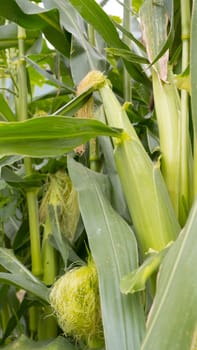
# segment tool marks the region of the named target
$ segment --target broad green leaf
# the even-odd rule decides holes
[[[197,222],[197,203],[196,201],[190,214],[186,225],[180,234],[178,238],[174,243],[165,257],[159,273],[158,283],[156,296],[148,320],[146,335],[142,345],[141,350],[186,350],[195,349],[196,334],[197,326],[197,274],[196,256],[197,246],[196,234]]]
[[[122,41],[119,37],[118,33],[112,21],[106,13],[102,9],[94,0],[68,0],[76,9],[85,20],[92,25],[95,29],[102,37],[109,47],[119,48],[124,49],[129,49]],[[139,64],[131,64],[127,61],[125,64],[128,71],[133,78],[138,81],[145,84],[149,84],[149,80],[142,70]],[[53,0],[56,1],[58,0]]]
[[[106,347],[109,350],[138,350],[144,333],[144,313],[140,298],[140,295],[122,295],[120,291],[119,283],[122,276],[129,271],[137,267],[138,261],[136,241],[133,232],[127,224],[113,209],[103,192],[107,180],[104,175],[100,175],[89,170],[73,160],[69,158],[68,162],[69,172],[75,187],[79,194],[79,201],[81,213],[87,233],[92,255],[95,261],[98,270],[100,291],[102,315]]]
[[[43,117],[35,118],[20,122],[0,122],[0,155],[4,156],[7,155],[22,155],[36,157],[45,157],[61,155],[72,150],[76,147],[99,135],[108,135],[116,137],[121,137],[121,131],[117,129],[108,127],[99,121],[57,116],[55,117],[49,116],[47,117]]]
[[[58,10],[54,9],[47,11],[29,1],[23,0],[6,0],[6,7],[3,1],[0,2],[0,10],[1,16],[9,20],[14,22],[27,29],[36,30],[42,30],[46,37],[54,46],[56,48],[65,55],[69,56],[70,50],[70,45],[67,40],[60,26],[59,21],[59,16],[57,11]]]
[[[123,47],[123,44],[113,23],[109,17],[102,8],[98,5],[96,1],[92,0],[69,0],[69,1],[79,12],[84,19],[93,26],[108,44],[113,47],[119,47],[119,48]]]
[[[0,94],[0,116],[6,121],[15,121],[16,119],[16,117],[10,108],[3,95],[4,94]]]
[[[70,61],[73,80],[74,80],[77,85],[84,77],[89,71],[96,69],[96,70],[105,71],[109,68],[109,64],[106,60],[104,56],[94,47],[92,46],[88,40],[80,38],[80,41],[78,37],[72,36]],[[79,31],[83,34],[83,29],[79,27]]]
[[[82,24],[81,18],[77,12],[68,1],[60,0],[43,0],[44,4],[47,9],[53,9],[55,8],[59,10],[60,18],[62,26],[69,32],[72,34],[72,38],[71,61],[72,76],[76,84],[91,70],[98,69],[104,70],[105,63],[105,59],[103,55],[99,53],[97,49],[91,45],[87,39],[87,35],[84,35],[86,30],[83,23]]]
[[[60,336],[55,339],[48,341],[50,340],[40,341],[35,341],[28,338],[24,335],[21,335],[21,337],[10,344],[6,345],[8,346],[3,347],[4,350],[63,350],[61,349],[68,350],[75,350],[76,348],[75,346],[71,344],[64,338]]]
[[[125,49],[112,48],[108,48],[107,50],[106,48],[107,53],[111,54],[115,56],[124,58],[126,61],[131,62],[137,62],[143,64],[148,64],[149,61],[145,57],[137,55],[130,51]]]
[[[13,171],[7,167],[3,167],[1,171],[1,176],[6,182],[12,186],[21,188],[24,190],[33,189],[31,188],[41,187],[43,184],[43,182],[46,178],[46,174],[34,173],[33,174],[25,177],[22,177],[14,173],[14,171]]]
[[[4,267],[8,272],[0,272],[0,281],[5,283],[12,284],[29,292],[33,294],[43,301],[48,302],[48,291],[47,287],[30,272],[14,255],[12,250],[4,248],[0,248],[0,265]]]
[[[193,123],[195,132],[195,136],[197,139],[197,82],[197,64],[196,66],[197,58],[197,46],[196,42],[197,32],[197,1],[195,0],[193,2],[192,18],[191,39],[191,64],[190,68],[191,76],[191,97],[192,113]]]
[[[16,47],[18,46],[17,29],[17,25],[13,23],[12,23],[1,26],[0,27],[0,49],[4,49],[12,47]],[[36,39],[39,37],[40,33],[40,32],[35,30],[33,31],[27,31],[26,36],[25,45],[29,47],[30,46],[32,46]]]

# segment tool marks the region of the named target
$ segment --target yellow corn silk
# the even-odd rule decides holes
[[[80,212],[78,203],[77,194],[73,186],[70,178],[65,171],[59,171],[54,174],[50,174],[48,179],[48,183],[46,184],[45,193],[43,197],[40,209],[40,218],[42,223],[45,224],[48,214],[48,206],[51,205],[58,208],[59,218],[58,216],[61,231],[65,236],[68,239],[73,243],[78,222],[80,216]]]
[[[64,333],[66,335],[72,336],[76,341],[81,342],[81,341],[90,348],[93,349],[101,348],[104,344],[103,328],[102,323],[99,292],[98,279],[96,267],[92,259],[89,257],[87,265],[72,269],[66,273],[54,283],[50,295],[50,303],[56,314],[58,322]]]

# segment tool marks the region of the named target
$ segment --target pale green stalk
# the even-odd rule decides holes
[[[195,176],[196,173],[197,175],[197,137],[195,131],[194,134],[194,139],[193,144],[194,152],[194,183],[193,181],[194,185],[194,197],[197,196],[197,176]]]
[[[125,66],[124,65],[123,74],[124,88],[123,86],[124,100],[126,101],[131,101],[132,95],[131,77],[130,76]],[[131,18],[130,9],[132,6],[132,1],[130,0],[124,0],[123,11],[123,26],[129,33],[131,29]],[[124,33],[123,35],[123,41],[129,48],[130,46],[130,40]]]
[[[180,126],[180,179],[179,186],[180,184],[179,193],[179,219],[182,226],[186,221],[189,211],[191,204],[191,196],[193,192],[192,187],[192,183],[190,173],[191,168],[192,164],[191,161],[192,159],[190,155],[191,149],[189,134],[189,98],[187,90],[181,90],[181,103]],[[181,0],[181,17],[182,39],[182,72],[188,67],[189,61],[190,39],[190,1]]]
[[[94,171],[98,172],[100,168],[100,167],[99,148],[98,143],[96,138],[92,139],[91,139],[89,143],[89,155],[90,169],[92,169]],[[89,41],[92,46],[95,46],[96,44],[95,37],[95,33],[94,29],[92,25],[88,24],[88,35]],[[84,117],[90,118],[92,117],[94,112],[94,107],[92,102],[92,109],[90,112],[91,115],[90,116],[88,115]]]
[[[31,247],[32,271],[35,276],[40,276],[42,273],[41,252],[40,243],[39,220],[36,190],[27,190],[27,201],[29,220],[29,224]],[[27,80],[26,65],[24,57],[25,45],[26,34],[24,29],[18,26],[18,38],[19,50],[18,73],[18,85],[19,89],[18,106],[18,120],[22,121],[28,119],[27,94]],[[32,170],[32,166],[31,159],[27,158],[24,161],[26,175],[31,175],[33,171]]]
[[[57,265],[56,252],[54,248],[52,246],[49,241],[49,236],[52,232],[50,219],[47,215],[46,221],[44,225],[44,229],[43,244],[42,248],[43,252],[43,280],[45,284],[49,286],[53,284],[57,274]]]
[[[31,247],[31,252],[32,272],[35,276],[40,277],[42,273],[41,250],[40,241],[39,222],[38,209],[37,196],[37,192],[35,188],[31,190],[27,190],[26,194],[29,222],[30,241]],[[18,109],[17,111],[18,121],[25,121],[28,117],[27,89],[27,81],[26,64],[24,56],[25,52],[25,45],[26,33],[24,28],[18,26],[18,41],[19,51],[18,70],[17,74],[18,78],[18,86],[19,94],[17,104]],[[34,306],[29,309],[29,326],[32,339],[37,332],[38,322],[38,310],[36,310]],[[26,175],[31,175],[33,171],[32,168],[32,163],[30,158],[25,158],[24,163],[25,171]]]

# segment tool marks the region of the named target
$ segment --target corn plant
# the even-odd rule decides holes
[[[0,244],[0,346],[5,349],[38,349],[163,350],[191,350],[197,348],[196,333],[197,314],[196,245],[197,210],[196,199],[197,143],[196,102],[197,98],[196,73],[197,47],[196,42],[197,0],[186,1],[160,0],[121,1],[122,15],[118,17],[109,15],[105,11],[107,1],[83,0],[8,0],[0,3],[1,22],[0,31],[0,210],[1,229]]]

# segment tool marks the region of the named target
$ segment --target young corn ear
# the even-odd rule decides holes
[[[154,101],[159,130],[161,155],[162,153],[161,162],[161,170],[165,181],[177,216],[181,225],[184,225],[191,205],[192,189],[192,181],[191,177],[192,171],[192,154],[189,137],[188,126],[183,123],[181,113],[181,102],[175,85],[172,78],[172,73],[169,71],[167,83],[162,81],[161,80],[153,68],[152,73]]]
[[[178,218],[179,180],[179,160],[180,156],[179,154],[180,150],[179,145],[179,134],[180,112],[180,99],[176,90],[176,87],[171,83],[166,83],[161,81],[157,73],[153,69],[152,74],[153,83],[154,101],[158,122],[160,141],[160,145],[162,157],[161,158],[161,169],[177,216]]]
[[[141,143],[125,112],[114,94],[107,81],[106,84],[99,89],[102,99],[108,124],[112,126],[124,129],[125,133],[121,141],[114,140],[115,148],[114,155],[117,168],[128,205],[138,240],[143,254],[145,254],[151,248],[155,250],[161,250],[171,241],[175,239],[180,231],[180,227],[178,222],[165,184],[159,168],[159,164],[153,164]]]

